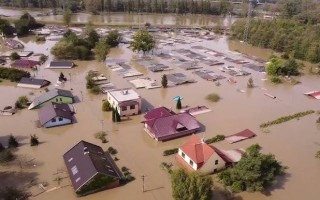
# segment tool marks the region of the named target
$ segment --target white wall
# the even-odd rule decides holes
[[[44,127],[49,128],[49,127],[58,126],[69,124],[71,124],[71,120],[69,119],[63,118],[63,120],[61,121],[59,121],[59,117],[54,118],[56,119],[56,122],[52,122],[51,120],[44,124]]]
[[[119,102],[111,95],[108,92],[107,95],[107,99],[112,107],[117,109],[120,115],[121,116],[125,116],[136,115],[140,113],[141,109],[141,98],[137,99],[132,99],[132,101],[136,101],[139,103],[137,104],[136,104],[134,109],[130,109],[130,106],[127,106],[127,110],[123,111],[122,110],[119,106]]]
[[[194,161],[185,154],[185,157],[182,156],[183,151],[179,148],[179,149],[178,153],[181,158],[185,160],[187,164],[191,167],[196,171],[197,171],[197,165]],[[193,161],[193,165],[191,166],[190,164],[190,160],[192,160]]]

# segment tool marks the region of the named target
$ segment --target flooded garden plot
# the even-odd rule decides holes
[[[203,79],[209,81],[218,81],[226,78],[225,76],[219,75],[214,72],[210,70],[199,70],[192,72],[197,75]]]
[[[23,181],[14,176],[14,180],[0,179],[1,184],[13,184],[18,187],[25,183],[36,182],[30,189],[35,200],[78,199],[74,193],[63,161],[62,155],[82,139],[100,145],[105,150],[112,147],[118,150],[116,157],[120,160],[116,161],[118,167],[126,166],[131,170],[135,180],[123,186],[83,197],[84,200],[125,199],[129,196],[133,199],[150,200],[160,199],[167,200],[172,199],[170,178],[167,173],[160,168],[161,161],[171,163],[175,166],[179,166],[174,156],[162,157],[163,150],[180,147],[190,137],[185,137],[162,143],[158,143],[151,139],[143,130],[142,115],[133,116],[119,123],[112,123],[110,112],[101,112],[101,102],[107,95],[93,95],[86,88],[85,78],[89,70],[94,70],[105,75],[117,88],[125,88],[132,87],[131,83],[127,81],[118,73],[100,62],[92,61],[77,61],[77,67],[71,69],[45,70],[40,67],[38,71],[29,71],[33,74],[36,73],[37,77],[46,79],[54,83],[62,71],[69,80],[68,72],[72,78],[59,87],[70,90],[75,95],[83,98],[75,104],[77,111],[77,123],[69,126],[46,129],[34,127],[34,121],[37,117],[37,111],[19,110],[14,116],[0,116],[0,141],[5,145],[8,133],[12,133],[18,140],[22,144],[16,152],[19,160],[32,160],[32,166],[20,168],[17,163],[10,166],[0,166],[0,171],[18,171],[21,175],[25,175]],[[319,148],[319,128],[315,123],[317,114],[271,127],[268,134],[264,133],[259,127],[260,123],[286,115],[290,112],[297,112],[310,109],[319,110],[317,99],[306,98],[302,93],[318,84],[319,78],[307,75],[299,77],[302,84],[295,86],[277,86],[260,80],[261,74],[253,70],[252,75],[258,88],[249,89],[244,93],[236,92],[235,87],[244,88],[247,83],[247,78],[239,78],[234,85],[226,84],[216,87],[194,74],[197,84],[189,84],[177,87],[162,88],[157,90],[139,90],[139,94],[145,100],[142,104],[149,107],[161,105],[174,108],[176,103],[171,99],[178,95],[183,96],[182,105],[203,105],[214,111],[196,116],[203,127],[202,131],[197,135],[209,138],[221,133],[226,135],[249,128],[258,136],[232,145],[224,141],[214,144],[219,148],[225,149],[236,148],[245,148],[258,142],[264,152],[274,154],[284,165],[288,167],[287,174],[279,178],[279,182],[270,189],[268,195],[246,192],[237,194],[246,200],[268,200],[272,199],[283,200],[317,199],[319,191],[318,184],[320,180],[319,161],[314,158],[314,154]],[[45,92],[44,89],[37,90],[24,88],[17,88],[15,84],[4,80],[0,85],[1,98],[0,103],[0,109],[7,105],[12,105],[19,96],[25,95],[30,99]],[[44,52],[49,55],[49,61],[53,59],[49,52],[53,41],[47,41],[43,44],[35,44],[31,38],[23,38],[26,51]],[[133,54],[127,47],[112,48],[108,57],[126,63]],[[227,52],[228,46],[215,41],[202,41],[195,44],[213,49],[218,47],[220,52]],[[193,77],[193,72],[176,67],[173,74],[183,73],[185,78],[178,75],[172,75],[174,80],[178,83]],[[214,103],[209,102],[204,98],[211,92],[217,92],[221,97],[221,101]],[[105,130],[108,143],[104,143],[94,138],[94,132]],[[30,134],[36,134],[42,143],[36,147],[29,147]],[[276,101],[265,97],[259,87],[263,88],[277,97]],[[148,73],[150,79],[159,82],[163,73]],[[142,184],[141,175],[145,175],[145,185],[146,193],[141,191]],[[190,44],[179,44],[177,48],[190,49]],[[46,182],[45,191],[39,188],[39,184]],[[215,187],[219,187],[217,181],[214,179]],[[48,89],[54,89],[53,83]],[[294,102],[286,101],[295,98]],[[228,44],[225,37],[223,43]],[[229,65],[230,61],[224,61]],[[225,200],[222,196],[219,200]],[[308,173],[304,172],[307,167]]]
[[[174,73],[170,74],[167,74],[167,77],[169,84],[167,85],[172,86],[186,84],[191,83],[195,83],[196,81],[194,79],[188,78],[185,74],[181,73]]]
[[[149,71],[154,72],[159,72],[171,70],[173,69],[166,65],[165,64],[159,63],[156,61],[152,59],[153,60],[147,60],[142,58],[138,60],[135,60],[135,62],[143,66],[149,70]]]

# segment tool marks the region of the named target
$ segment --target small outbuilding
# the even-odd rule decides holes
[[[69,150],[63,155],[64,161],[67,168],[72,185],[77,195],[82,196],[108,189],[120,186],[120,180],[122,176],[120,171],[111,157],[108,153],[103,151],[101,147],[85,141],[81,141]]]
[[[74,97],[71,92],[67,90],[57,89],[53,89],[34,99],[28,108],[30,110],[35,108],[39,108],[50,102],[61,103],[72,104],[74,101]]]
[[[43,79],[30,78],[24,77],[23,76],[17,86],[20,87],[31,88],[35,89],[39,89],[43,87],[48,86],[51,82],[47,80]]]
[[[121,116],[127,116],[136,115],[140,113],[141,109],[142,98],[132,89],[114,89],[116,90],[111,90],[107,92],[107,98],[111,106],[116,109],[120,115]]]
[[[74,67],[75,66],[74,62],[70,61],[51,61],[47,67],[47,68],[54,69],[69,69]]]
[[[73,117],[74,113],[73,112],[70,108],[68,104],[61,103],[61,104],[50,102],[39,110],[38,112],[40,124],[43,127],[47,128],[72,124],[73,122]]]

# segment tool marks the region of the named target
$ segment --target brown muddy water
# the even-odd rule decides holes
[[[36,128],[35,123],[38,119],[37,110],[23,110],[12,116],[0,116],[0,142],[6,143],[7,136],[11,133],[16,136],[22,145],[16,152],[18,156],[17,161],[9,165],[0,167],[0,185],[13,185],[17,187],[29,186],[32,180],[48,183],[48,192],[41,193],[37,185],[29,189],[37,200],[78,199],[75,195],[63,162],[62,155],[70,148],[82,139],[101,146],[106,150],[110,145],[118,150],[117,156],[120,160],[116,162],[119,167],[125,166],[129,168],[136,180],[121,187],[97,193],[81,198],[86,200],[123,199],[167,200],[172,199],[170,179],[165,171],[161,170],[160,162],[172,162],[175,166],[179,166],[173,156],[162,157],[163,150],[178,147],[184,143],[189,137],[185,137],[162,143],[152,140],[143,130],[142,115],[135,116],[118,124],[111,123],[110,113],[101,113],[101,102],[105,95],[94,96],[88,93],[85,87],[85,75],[90,70],[98,70],[106,75],[117,88],[134,87],[126,80],[107,68],[104,64],[93,61],[76,61],[77,67],[69,70],[54,70],[41,68],[36,72],[32,72],[38,77],[47,79],[52,82],[48,89],[52,89],[61,71],[67,76],[72,78],[62,88],[71,89],[81,102],[75,103],[77,124],[49,129],[41,128]],[[315,200],[319,198],[320,192],[317,184],[320,180],[320,161],[314,157],[316,151],[320,149],[320,126],[315,123],[319,115],[313,114],[303,118],[278,125],[269,128],[269,133],[265,133],[258,127],[262,123],[289,114],[311,109],[319,110],[319,100],[311,99],[302,94],[307,91],[319,89],[319,76],[305,75],[298,78],[302,83],[294,86],[288,84],[274,85],[267,81],[262,81],[265,75],[251,70],[256,88],[250,89],[246,88],[248,77],[236,77],[237,83],[233,84],[225,80],[220,81],[221,86],[217,86],[213,83],[204,80],[195,75],[190,71],[185,71],[170,64],[174,72],[181,72],[195,79],[196,83],[163,89],[140,89],[136,90],[145,100],[145,105],[150,104],[155,107],[161,105],[176,108],[172,98],[179,94],[184,97],[182,104],[191,106],[206,105],[213,111],[196,117],[204,127],[199,135],[209,138],[219,134],[229,135],[247,128],[257,133],[257,137],[231,145],[224,141],[214,145],[226,149],[245,148],[255,143],[260,143],[265,153],[273,153],[288,169],[286,175],[278,179],[278,183],[263,194],[259,193],[240,193],[237,199],[252,200],[299,200],[304,199]],[[228,42],[225,37],[211,41],[204,41],[186,45],[178,44],[167,51],[182,48],[192,49],[191,46],[200,45],[226,53],[230,50],[244,51],[266,59],[272,52],[252,47],[236,42]],[[15,83],[5,81],[0,84],[0,108],[8,105],[12,105],[19,96],[26,95],[31,100],[45,91],[40,90],[17,88]],[[34,43],[32,37],[22,39],[26,46],[25,50],[48,54],[50,49],[54,43],[49,41],[43,44]],[[130,60],[133,54],[125,45],[111,50],[109,58],[120,58]],[[94,138],[94,133],[102,129],[107,132],[108,143],[104,144]],[[213,92],[217,93],[223,98],[217,103],[210,103],[205,98],[208,94]],[[42,143],[36,147],[29,147],[29,140],[30,134],[36,134]],[[162,73],[153,73],[138,67],[136,68],[147,76],[160,81]],[[142,192],[141,175],[146,175],[145,182],[146,192]],[[277,99],[272,99],[262,94],[266,92],[275,95]],[[218,67],[208,67],[204,69],[210,69],[219,73]],[[17,170],[17,173],[9,176],[3,174]],[[58,177],[62,178],[62,182],[53,181]],[[169,62],[157,59],[165,64]],[[244,94],[238,91],[244,89]]]
[[[105,13],[98,15],[94,15],[86,13],[78,13],[72,15],[71,23],[79,23],[84,24],[89,22],[89,21],[95,24],[102,24],[123,25],[121,24],[133,25],[149,23],[153,25],[167,25],[190,26],[210,26],[214,25],[218,22],[222,24],[229,25],[236,19],[234,18],[222,18],[217,16],[207,15],[187,15],[165,14],[147,14],[113,13]],[[38,16],[49,11],[45,9],[43,11],[39,10],[19,10],[7,8],[0,8],[0,14],[6,16],[15,18],[19,18],[24,12],[28,11],[32,15],[38,20],[50,22],[54,23],[59,22],[63,22],[63,15]]]

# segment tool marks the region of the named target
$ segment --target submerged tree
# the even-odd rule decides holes
[[[9,136],[8,143],[8,148],[15,148],[19,146],[19,144],[14,136],[12,134]]]
[[[10,55],[10,59],[13,61],[18,60],[20,59],[20,55],[16,52],[12,52]]]
[[[181,98],[178,98],[176,105],[176,109],[182,109],[182,107]]]
[[[178,169],[180,170],[175,170],[171,172],[172,194],[173,198],[176,200],[209,200],[211,196],[211,191],[213,184],[213,182],[210,176],[206,176],[198,173],[192,173],[188,174],[184,169]]]
[[[270,154],[265,155],[260,152],[260,146],[256,144],[251,146],[247,149],[245,154],[242,159],[238,162],[234,168],[230,168],[220,173],[219,177],[225,186],[231,186],[232,191],[236,192],[245,191],[262,191],[271,184],[275,182],[275,177],[279,175],[283,172],[284,168],[275,158],[274,155]]]
[[[165,73],[162,77],[161,83],[163,88],[167,88],[168,87],[168,83],[167,76]]]
[[[105,60],[107,55],[109,54],[110,50],[110,48],[104,40],[100,40],[100,41],[96,43],[96,45],[94,49],[96,59],[99,61],[103,61]]]
[[[119,44],[121,37],[120,33],[116,30],[112,31],[110,31],[106,38],[106,43],[111,47],[117,47]]]
[[[133,41],[129,43],[131,47],[134,52],[136,51],[138,52],[142,51],[143,53],[144,54],[150,51],[155,48],[155,41],[153,37],[148,31],[144,30],[138,30],[133,37]]]
[[[71,22],[72,13],[70,9],[66,9],[65,11],[64,9],[63,16],[63,20],[65,24],[65,25],[69,26]]]
[[[248,80],[247,87],[249,88],[253,88],[254,86],[253,80],[251,76]]]
[[[30,135],[30,145],[33,146],[37,146],[39,144],[38,137],[34,134],[32,135]]]

